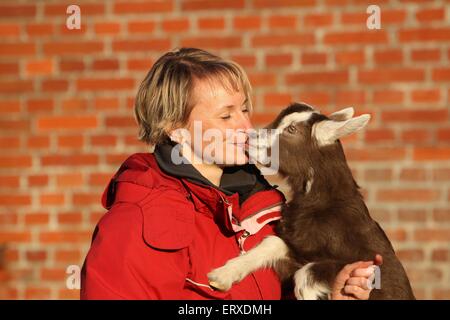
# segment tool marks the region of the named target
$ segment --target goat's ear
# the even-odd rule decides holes
[[[313,125],[312,133],[320,146],[334,143],[337,140],[358,131],[366,126],[371,117],[368,113],[360,116],[343,121],[327,120],[322,121],[317,123]]]
[[[351,107],[349,107],[333,113],[328,116],[331,120],[340,121],[342,121],[347,120],[353,117],[354,113],[354,109]]]

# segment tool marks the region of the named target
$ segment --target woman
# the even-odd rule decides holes
[[[245,73],[240,66],[199,49],[184,48],[164,54],[153,66],[141,85],[136,98],[135,113],[140,129],[140,139],[153,147],[155,152],[134,154],[124,162],[105,190],[102,200],[104,207],[109,210],[102,218],[95,229],[91,246],[82,269],[81,299],[278,299],[282,297],[280,281],[272,269],[259,270],[233,286],[228,292],[216,291],[208,285],[207,274],[213,269],[223,265],[226,261],[255,246],[266,236],[274,233],[274,226],[280,217],[280,208],[285,199],[282,193],[268,183],[253,164],[249,164],[245,150],[247,139],[247,130],[253,128],[248,116],[252,109],[250,84]],[[356,262],[340,272],[331,291],[331,299],[367,299],[370,292],[366,285],[372,269],[368,268],[373,262]],[[251,230],[242,230],[241,225],[252,225]],[[208,142],[205,136],[216,137]]]

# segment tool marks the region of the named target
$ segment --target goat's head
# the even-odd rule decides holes
[[[273,122],[264,128],[269,130],[261,130],[257,132],[256,139],[250,139],[250,149],[254,154],[258,154],[258,159],[261,164],[267,165],[268,159],[271,161],[278,161],[279,173],[284,176],[297,175],[302,174],[307,175],[312,166],[313,162],[321,158],[325,149],[335,148],[337,153],[342,153],[342,159],[346,159],[343,155],[339,139],[359,130],[366,126],[370,119],[370,115],[366,114],[353,118],[353,108],[348,108],[332,114],[328,116],[323,115],[319,111],[308,105],[303,103],[293,103],[281,112]],[[278,147],[278,155],[274,155],[273,147]],[[266,159],[261,162],[262,155],[266,155]],[[278,142],[278,146],[274,145]]]

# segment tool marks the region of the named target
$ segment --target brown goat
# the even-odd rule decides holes
[[[208,274],[210,285],[220,290],[228,290],[234,282],[238,282],[253,271],[263,267],[273,267],[278,273],[286,288],[295,285],[294,291],[297,299],[326,299],[338,272],[346,265],[358,261],[372,261],[377,253],[383,256],[383,263],[380,267],[381,283],[380,288],[371,291],[370,299],[415,299],[405,271],[397,257],[389,240],[379,224],[371,218],[362,196],[349,168],[339,139],[361,129],[368,123],[370,116],[364,115],[353,118],[353,108],[346,109],[327,117],[306,104],[294,103],[282,111],[279,115],[266,129],[275,129],[279,144],[279,157],[270,157],[278,161],[278,173],[287,180],[293,194],[292,198],[283,209],[282,218],[277,227],[277,236],[267,237],[256,247],[244,254],[228,261],[224,266],[214,270]],[[256,145],[250,140],[251,146],[259,152],[264,149],[273,154],[273,140],[268,137],[259,140]]]

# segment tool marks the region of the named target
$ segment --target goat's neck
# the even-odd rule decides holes
[[[357,185],[347,164],[344,160],[329,159],[321,162],[311,162],[310,168],[306,174],[299,176],[292,176],[287,179],[292,189],[293,193],[293,201],[302,207],[309,207],[311,210],[323,208],[340,203],[344,204],[350,201],[359,205],[365,206]]]

